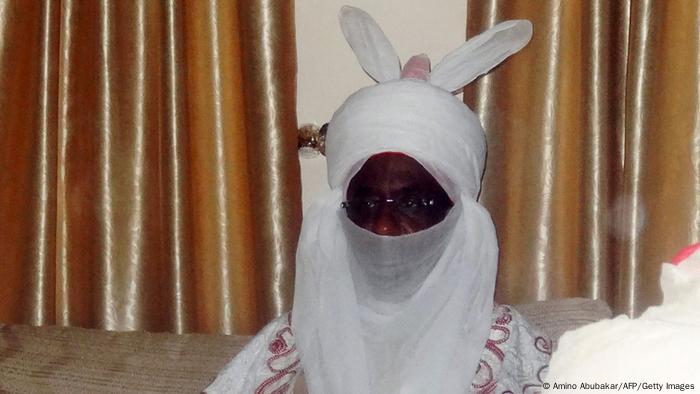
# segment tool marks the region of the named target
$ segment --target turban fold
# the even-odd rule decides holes
[[[485,160],[486,144],[484,132],[475,114],[455,96],[424,81],[409,79],[403,79],[363,88],[349,97],[335,113],[329,124],[326,142],[326,152],[329,186],[333,189],[346,187],[352,173],[365,160],[373,154],[381,152],[399,152],[407,154],[417,160],[445,186],[449,182],[475,199],[478,193]]]

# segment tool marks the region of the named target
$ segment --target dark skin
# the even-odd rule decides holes
[[[356,175],[352,178],[348,187],[346,198],[350,202],[346,210],[349,218],[360,227],[380,235],[395,236],[413,233],[429,228],[443,220],[454,204],[444,190],[428,171],[414,159],[402,153],[386,152],[371,156]],[[386,199],[394,200],[387,204]]]

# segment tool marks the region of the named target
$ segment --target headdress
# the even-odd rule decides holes
[[[522,48],[531,39],[532,27],[528,21],[509,21],[501,23],[471,39],[448,55],[430,71],[427,56],[419,55],[408,61],[403,71],[393,47],[373,19],[363,11],[352,7],[342,7],[340,19],[343,32],[364,70],[378,83],[360,90],[350,96],[334,114],[329,124],[326,145],[330,194],[311,206],[305,214],[297,255],[297,273],[292,325],[311,393],[469,393],[490,328],[498,250],[495,233],[489,214],[477,201],[486,152],[484,132],[475,114],[452,94]],[[416,159],[438,180],[455,204],[448,216],[434,228],[399,237],[383,237],[353,226],[340,208],[349,181],[370,156],[384,152],[401,152]],[[413,257],[429,259],[433,267],[421,280],[420,286],[409,298],[390,305],[379,305],[361,294],[363,281],[352,268],[359,258],[356,242],[380,243],[395,251],[393,255],[407,260],[405,243],[432,243],[440,253]]]

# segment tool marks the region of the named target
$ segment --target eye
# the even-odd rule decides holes
[[[409,209],[417,207],[419,204],[419,199],[413,196],[411,197],[404,198],[399,201],[399,205],[402,209],[403,208]]]
[[[370,209],[376,208],[375,207],[379,204],[378,203],[376,199],[367,199],[363,201],[363,207]]]

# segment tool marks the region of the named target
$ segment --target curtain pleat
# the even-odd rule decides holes
[[[700,80],[698,73],[700,49],[700,39],[698,27],[700,5],[694,1],[669,2],[655,1],[632,2],[629,54],[630,59],[639,66],[629,71],[626,107],[625,161],[622,197],[626,201],[623,222],[628,231],[624,238],[620,261],[619,305],[625,311],[634,313],[660,300],[658,277],[661,261],[667,261],[682,245],[699,240],[698,227],[700,174],[698,170],[699,151],[698,128]]]
[[[246,65],[256,59],[271,73],[294,73],[293,18],[288,4],[239,2],[209,1],[39,1],[1,0],[0,11],[0,323],[75,325],[108,329],[189,332],[254,333],[267,320],[290,308],[294,252],[301,211],[296,143],[289,145],[296,132],[294,82],[280,79],[264,80],[243,73]],[[256,103],[272,109],[255,112],[246,108],[257,92],[279,91]],[[245,32],[256,29],[278,32],[284,39],[270,40],[269,35]],[[265,51],[240,47],[244,35]]]
[[[249,175],[251,184],[251,209],[254,219],[255,240],[254,249],[257,261],[266,262],[256,267],[258,275],[259,307],[263,311],[261,324],[291,308],[293,295],[294,265],[289,263],[295,260],[296,242],[282,242],[287,239],[296,239],[300,230],[301,218],[301,188],[297,149],[298,144],[296,110],[296,80],[294,3],[290,1],[264,0],[241,1],[241,44],[246,57],[243,63],[243,85],[248,134]]]
[[[214,330],[238,324],[242,330],[253,330],[257,323],[255,298],[249,296],[255,289],[253,253],[251,247],[254,241],[251,221],[248,175],[248,164],[242,82],[239,31],[227,32],[226,25],[238,25],[238,13],[233,2],[193,2],[187,16],[187,56],[190,62],[188,77],[188,91],[192,100],[190,105],[192,150],[193,158],[193,196],[196,202],[194,211],[195,251],[198,260],[197,279],[198,293],[202,295],[197,304],[198,310],[204,311],[207,330]],[[223,89],[222,81],[229,81],[236,89]],[[211,130],[202,134],[200,130]]]
[[[465,91],[465,101],[477,110],[488,133],[489,154],[481,199],[491,212],[498,230],[501,258],[496,297],[499,301],[513,303],[552,298],[580,296],[607,300],[616,311],[635,315],[661,300],[657,277],[662,263],[687,243],[698,241],[700,144],[697,138],[699,105],[698,48],[698,3],[693,1],[550,1],[468,1],[468,37],[501,20],[523,18],[533,21],[534,37],[525,50]]]
[[[0,185],[9,185],[0,189],[0,247],[3,257],[0,280],[0,315],[34,324],[43,324],[52,321],[54,312],[53,293],[54,293],[56,200],[55,178],[56,160],[56,108],[54,104],[56,89],[58,30],[55,25],[59,14],[57,1],[35,2],[19,7],[17,3],[2,1],[0,5],[0,37],[17,37],[17,40],[0,39],[0,70],[11,70],[0,75]]]
[[[163,158],[160,169],[162,178],[160,189],[161,201],[164,207],[161,223],[163,227],[161,238],[163,246],[162,253],[171,265],[166,273],[167,293],[167,307],[171,311],[169,324],[172,330],[178,332],[186,332],[198,329],[204,325],[196,324],[199,320],[195,303],[195,270],[193,230],[193,202],[191,184],[192,165],[180,162],[177,158],[190,156],[189,120],[186,96],[188,96],[187,75],[183,70],[186,64],[185,47],[185,20],[182,3],[172,0],[168,0],[164,5],[161,32],[164,44],[161,80],[162,88],[162,99],[160,152]]]

